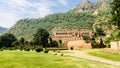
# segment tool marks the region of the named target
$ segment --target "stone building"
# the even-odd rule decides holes
[[[58,29],[60,30],[56,30],[52,31],[52,39],[58,41],[58,40],[62,40],[63,44],[66,46],[68,42],[69,41],[82,40],[83,40],[83,36],[86,35],[90,36],[90,37],[94,35],[94,32],[92,30],[84,29]]]
[[[120,49],[120,40],[115,40],[110,42],[111,48],[112,49]]]

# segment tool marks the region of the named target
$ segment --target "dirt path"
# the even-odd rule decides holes
[[[109,60],[97,57],[93,56],[90,56],[85,53],[87,52],[77,52],[79,53],[71,54],[66,54],[63,56],[69,56],[81,58],[94,61],[100,62],[112,65],[119,66],[120,66],[120,62],[114,61]]]

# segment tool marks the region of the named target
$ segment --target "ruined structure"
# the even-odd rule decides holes
[[[110,42],[111,49],[120,49],[120,40],[115,40],[113,41]]]
[[[86,49],[91,49],[92,48],[91,43],[86,43],[85,40],[76,40],[74,41],[68,41],[67,46],[69,50],[73,50]]]
[[[75,41],[79,40],[83,40],[83,36],[86,35],[90,36],[90,37],[94,35],[94,32],[92,30],[84,29],[72,29],[74,30],[70,29],[59,29],[61,30],[56,30],[52,31],[52,39],[58,41],[58,40],[62,40],[63,44],[66,46],[69,40],[70,41],[74,41],[77,40]]]

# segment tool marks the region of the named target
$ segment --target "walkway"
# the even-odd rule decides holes
[[[90,56],[88,55],[84,52],[77,52],[79,53],[71,54],[64,54],[64,56],[68,56],[81,58],[94,61],[100,62],[112,65],[119,66],[120,66],[120,62],[114,61],[109,60],[97,57],[93,56]]]

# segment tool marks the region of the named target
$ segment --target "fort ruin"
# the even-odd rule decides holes
[[[52,33],[52,39],[58,41],[58,40],[62,40],[64,46],[67,46],[67,42],[70,41],[74,41],[77,40],[75,41],[79,40],[83,40],[83,36],[86,35],[91,37],[95,35],[94,34],[93,30],[83,29],[60,29],[58,30],[53,30]]]

